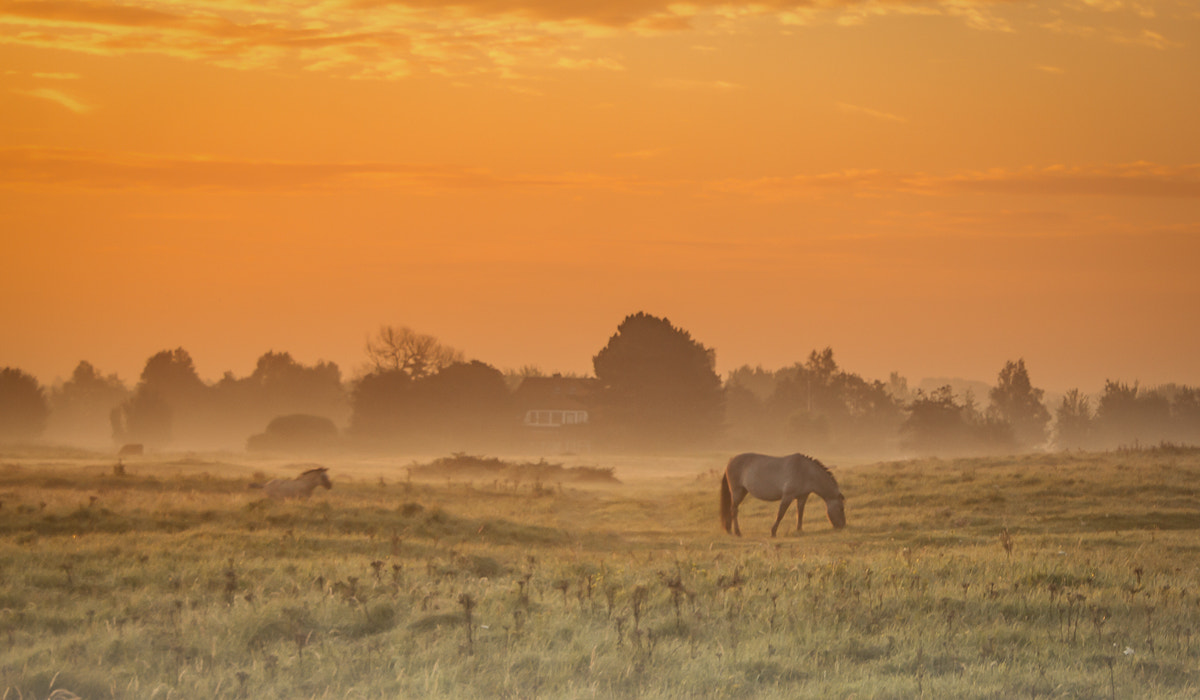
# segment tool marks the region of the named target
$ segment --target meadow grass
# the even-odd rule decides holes
[[[56,689],[87,698],[279,697],[284,698],[622,698],[1196,697],[1200,692],[1200,499],[1200,450],[1165,448],[1145,451],[879,463],[834,469],[847,497],[848,528],[833,532],[817,496],[809,503],[803,535],[796,537],[791,513],[775,539],[768,536],[776,505],[747,501],[740,516],[746,538],[726,536],[716,520],[719,457],[588,459],[597,468],[614,467],[619,486],[408,479],[402,464],[327,462],[335,486],[302,503],[276,503],[248,487],[258,470],[284,476],[283,465],[240,462],[235,456],[115,465],[91,455],[0,457],[0,698],[48,698]]]

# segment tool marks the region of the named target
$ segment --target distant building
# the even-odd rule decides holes
[[[556,375],[549,377],[526,377],[515,392],[514,399],[520,412],[522,441],[526,447],[548,453],[585,452],[591,450],[590,399],[597,386],[597,380],[592,378],[566,377]]]

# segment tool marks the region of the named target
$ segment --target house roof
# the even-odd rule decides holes
[[[593,378],[565,377],[556,375],[551,377],[528,377],[523,380],[514,394],[515,403],[523,410],[535,409],[550,410],[582,410],[587,408],[587,399],[596,389],[599,381]]]

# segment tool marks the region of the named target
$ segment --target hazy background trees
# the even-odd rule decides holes
[[[626,317],[593,359],[595,389],[580,398],[590,417],[576,428],[595,449],[703,449],[812,452],[883,459],[911,453],[938,454],[1016,453],[1033,449],[1110,449],[1125,446],[1200,442],[1200,389],[1172,384],[1150,388],[1111,379],[1094,397],[1073,389],[1058,397],[1052,415],[1023,358],[1006,361],[993,383],[957,379],[923,379],[916,391],[895,371],[884,381],[864,378],[839,366],[832,348],[811,351],[804,360],[778,369],[744,366],[731,371],[723,383],[715,371],[715,352],[666,319],[641,312]],[[521,383],[545,373],[530,365],[504,373],[407,326],[384,326],[366,341],[364,373],[348,382],[334,363],[300,364],[287,352],[265,352],[247,377],[227,373],[215,383],[204,382],[186,349],[163,350],[149,357],[134,388],[82,360],[68,379],[48,390],[17,367],[0,370],[0,439],[11,442],[42,439],[91,447],[137,441],[153,448],[305,449],[314,444],[364,450],[455,451],[522,450],[523,417],[514,402]]]
[[[254,371],[248,377],[238,378],[229,373],[213,386],[213,404],[220,412],[212,418],[214,428],[225,434],[245,433],[245,426],[262,429],[279,416],[300,414],[321,417],[333,423],[345,423],[350,409],[339,366],[330,362],[319,362],[310,366],[297,362],[289,353],[270,351],[258,358]]]
[[[49,391],[50,418],[46,434],[47,439],[92,447],[108,446],[113,440],[110,416],[115,408],[130,398],[132,392],[116,374],[105,375],[87,361],[80,361],[69,379]]]
[[[1200,389],[1173,384],[1147,389],[1121,381],[1107,380],[1103,392],[1094,400],[1074,388],[1064,396],[1055,413],[1055,446],[1064,449],[1108,449],[1141,445],[1153,445],[1165,442],[1189,444],[1200,444]]]
[[[952,385],[945,384],[929,392],[919,388],[907,407],[907,416],[901,426],[901,445],[911,451],[927,454],[951,454],[1008,453],[1021,452],[1046,446],[1051,415],[1044,403],[1044,390],[1034,387],[1023,359],[1007,361],[998,374],[996,384],[987,390],[989,403],[985,410],[979,408],[973,391],[968,388],[958,394]]]
[[[240,379],[229,373],[213,385],[207,384],[199,377],[190,354],[183,348],[160,351],[149,358],[131,396],[111,411],[112,436],[117,443],[136,442],[153,446],[241,448],[249,435],[263,431],[274,417],[290,414],[308,414],[331,420],[346,420],[348,405],[339,368],[333,363],[321,362],[309,367],[298,363],[287,353],[269,352],[260,357],[252,374]]]
[[[844,371],[837,364],[831,347],[820,351],[813,350],[806,361],[773,371],[745,366],[731,372],[726,383],[727,423],[731,441],[740,445],[757,445],[759,450],[794,451],[846,450],[858,453],[882,453],[896,448],[897,428],[903,418],[903,402],[892,393],[895,387],[906,387],[906,383],[893,374],[893,384],[865,380],[858,375]]]
[[[920,454],[960,455],[990,453],[1010,453],[1016,451],[1017,443],[1012,425],[994,414],[980,411],[972,395],[968,393],[960,399],[950,385],[945,385],[928,394],[918,389],[916,397],[909,405],[907,418],[901,425],[901,445],[907,450]]]
[[[1049,416],[1041,402],[1041,391],[1029,386],[1022,362],[1009,362],[999,377],[992,406],[983,412],[977,403],[973,387],[987,384],[961,381],[910,391],[907,379],[893,371],[886,381],[865,379],[838,366],[831,348],[811,352],[807,360],[775,371],[746,367],[731,372],[726,383],[727,415],[731,444],[768,446],[774,449],[828,450],[845,454],[890,456],[902,452],[939,453],[1004,452],[1017,450],[1018,442],[1011,418],[1025,421],[1027,442],[1041,442],[1037,428]]]

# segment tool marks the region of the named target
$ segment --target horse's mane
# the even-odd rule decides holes
[[[837,485],[836,479],[828,467],[819,460],[804,453],[797,453],[802,457],[812,463],[822,471]]]
[[[302,472],[301,476],[322,472],[326,472],[328,468],[324,467],[315,467]]]

